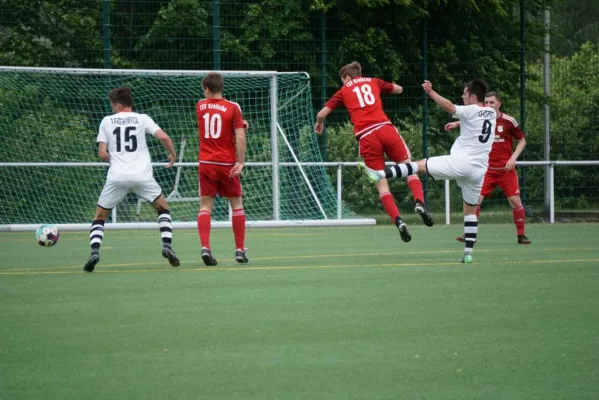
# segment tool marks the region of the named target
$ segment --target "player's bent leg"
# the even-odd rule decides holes
[[[90,230],[90,240],[91,254],[83,268],[84,272],[93,272],[100,259],[99,253],[104,234],[104,227],[106,219],[111,211],[110,209],[106,209],[98,205],[94,217]]]
[[[228,197],[232,210],[232,227],[234,235],[236,249],[235,252],[235,260],[239,263],[248,263],[249,261],[246,255],[245,244],[246,219],[243,205],[242,198],[240,197]]]
[[[180,264],[180,261],[172,249],[172,220],[166,200],[161,193],[152,203],[153,208],[157,211],[158,215],[157,219],[163,247],[162,248],[162,256],[167,259],[170,265],[177,268]]]
[[[393,165],[385,167],[384,171],[386,179],[397,179],[410,176],[415,175],[425,170],[425,164],[422,160],[417,162],[411,162]]]
[[[370,179],[371,181],[376,182],[380,181],[382,179],[397,179],[410,176],[425,171],[425,168],[420,168],[421,162],[419,161],[418,163],[414,162],[387,166],[382,170],[376,170],[368,167],[362,162],[358,162],[358,167],[362,169]],[[421,166],[425,166],[423,162]]]
[[[423,191],[422,184],[417,174],[407,176],[407,182],[413,197],[414,201],[414,209],[416,213],[418,213],[426,226],[431,227],[435,224],[431,216],[424,203],[424,195]],[[413,162],[409,157],[408,159],[402,160],[399,164],[409,164]],[[416,163],[418,164],[418,169],[420,172],[420,164]]]

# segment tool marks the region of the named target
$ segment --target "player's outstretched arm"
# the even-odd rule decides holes
[[[393,90],[391,92],[392,94],[396,94],[399,95],[403,93],[403,87],[399,85],[395,84],[393,84]]]
[[[450,131],[459,127],[460,125],[460,121],[453,121],[448,123],[444,126],[444,130],[446,131]]]
[[[314,131],[318,134],[322,134],[323,128],[323,124],[326,117],[330,114],[332,110],[328,107],[325,106],[317,113],[315,126],[314,127]]]
[[[107,150],[107,144],[104,142],[98,142],[98,155],[100,159],[106,162],[110,162],[110,155],[108,151]]]
[[[451,101],[443,97],[433,90],[432,83],[426,79],[422,85],[424,90],[431,99],[444,110],[449,113],[453,115],[456,111],[456,107]]]
[[[169,136],[161,129],[159,129],[154,136],[159,139],[164,146],[168,150],[169,154],[168,158],[169,162],[166,166],[168,168],[174,164],[176,160],[176,151],[172,142]]]
[[[246,138],[245,134],[246,132],[246,128],[236,128],[235,131],[236,144],[237,158],[237,162],[230,171],[229,174],[230,177],[235,177],[240,175],[244,168],[246,148]]]

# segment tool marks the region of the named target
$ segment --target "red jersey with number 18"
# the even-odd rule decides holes
[[[489,168],[494,169],[503,169],[513,153],[513,139],[520,140],[524,138],[524,134],[520,128],[516,120],[512,116],[502,113],[496,120],[496,128],[494,142],[491,150],[489,154]]]
[[[223,165],[234,165],[237,161],[235,137],[235,129],[244,127],[243,119],[241,109],[238,103],[232,102],[225,99],[205,99],[198,101],[196,107],[196,113],[198,125],[200,148],[198,158],[200,163]]]
[[[380,126],[391,123],[384,111],[382,101],[380,97],[380,92],[392,92],[394,87],[393,84],[377,78],[360,77],[356,77],[347,83],[333,95],[325,105],[329,109],[333,110],[343,104],[347,109],[354,127],[354,135],[358,137],[367,132]]]

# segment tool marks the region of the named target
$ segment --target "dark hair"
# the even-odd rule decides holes
[[[502,102],[502,100],[500,96],[497,92],[493,91],[491,91],[486,93],[485,97],[494,97],[500,102]]]
[[[349,76],[353,79],[357,76],[361,76],[361,66],[357,61],[353,61],[353,62],[342,67],[339,72],[339,76],[343,79],[345,76]]]
[[[466,84],[465,86],[470,94],[471,95],[475,95],[478,101],[482,103],[484,100],[489,88],[487,83],[482,79],[476,78]]]
[[[130,88],[126,86],[122,86],[111,90],[108,95],[110,102],[115,104],[119,104],[125,107],[131,107],[133,102],[132,96],[132,92]]]
[[[209,72],[202,80],[202,87],[207,88],[213,93],[217,94],[223,92],[224,86],[223,76],[216,72]]]

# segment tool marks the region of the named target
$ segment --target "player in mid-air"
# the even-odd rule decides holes
[[[121,86],[110,91],[108,97],[114,114],[106,117],[101,122],[97,138],[99,157],[110,164],[105,185],[100,195],[90,231],[91,255],[83,268],[85,272],[92,272],[99,261],[99,251],[104,235],[104,224],[112,209],[118,205],[130,191],[151,203],[158,214],[158,224],[162,241],[162,254],[174,268],[181,264],[172,248],[172,225],[167,203],[160,187],[154,178],[150,154],[147,146],[146,135],[152,135],[161,141],[169,152],[167,168],[172,166],[176,159],[176,151],[170,138],[148,115],[132,112],[133,97],[130,87]]]
[[[489,166],[485,176],[481,193],[476,211],[477,218],[479,217],[481,204],[484,198],[490,196],[494,189],[498,186],[502,189],[512,209],[513,217],[517,232],[517,244],[531,244],[530,240],[525,234],[525,211],[520,196],[518,177],[516,170],[516,161],[526,145],[525,137],[515,118],[500,111],[502,103],[499,95],[495,92],[488,92],[485,98],[485,105],[494,108],[498,115],[494,142],[489,157]],[[448,131],[459,127],[459,120],[445,124],[445,130]],[[459,242],[464,242],[464,235],[457,237]],[[519,143],[513,150],[513,142],[514,138]]]
[[[373,181],[379,181],[384,178],[390,179],[395,178],[408,177],[418,173],[427,173],[434,179],[451,179],[456,181],[462,192],[464,219],[465,245],[464,255],[460,262],[467,263],[472,263],[472,252],[476,239],[478,227],[476,209],[484,178],[488,165],[489,153],[493,144],[497,113],[494,109],[483,105],[488,88],[487,82],[480,79],[475,79],[466,84],[462,96],[464,106],[459,106],[435,92],[430,81],[425,80],[422,86],[428,96],[444,110],[460,120],[460,132],[451,149],[450,155],[431,157],[415,162],[405,163],[389,166],[381,170],[374,170],[365,165],[361,165]]]
[[[359,143],[359,153],[368,167],[377,170],[382,170],[385,165],[385,154],[391,160],[397,163],[411,162],[411,155],[409,149],[396,127],[392,124],[383,109],[380,93],[402,94],[403,90],[401,86],[375,78],[361,76],[361,65],[355,61],[342,67],[339,73],[343,86],[326,103],[316,116],[315,133],[322,134],[324,120],[333,110],[342,105],[347,109],[354,127],[354,134]],[[382,205],[399,230],[401,238],[404,242],[409,242],[411,238],[406,225],[401,218],[399,210],[391,193],[386,179],[381,179],[376,184]],[[422,185],[418,176],[408,176],[408,185],[412,193],[415,204],[415,210],[421,217],[426,226],[433,226],[433,220],[425,206]]]
[[[243,206],[240,176],[244,168],[246,145],[245,135],[248,124],[243,118],[239,104],[228,100],[223,97],[224,84],[223,78],[219,73],[210,72],[201,80],[205,99],[199,100],[196,106],[196,113],[199,132],[200,148],[198,158],[199,162],[200,210],[197,220],[198,230],[202,247],[201,256],[206,266],[214,266],[218,263],[211,253],[210,242],[211,214],[214,204],[214,200],[217,194],[228,199],[232,209],[232,225],[235,241],[235,260],[239,263],[248,263],[244,244],[245,240],[246,220]]]

